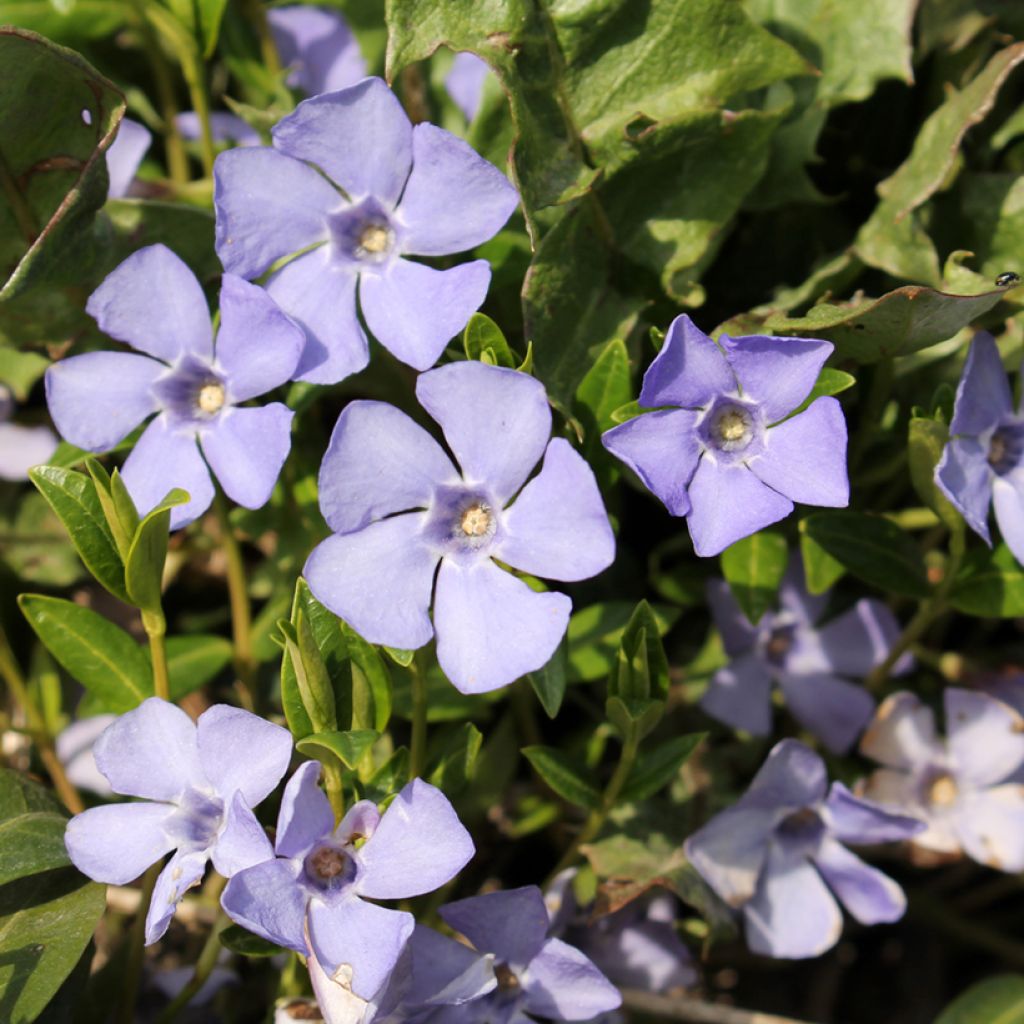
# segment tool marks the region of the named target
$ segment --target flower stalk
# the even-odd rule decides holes
[[[244,563],[240,546],[230,521],[226,499],[218,488],[214,501],[214,507],[220,529],[222,545],[226,560],[234,653],[234,665],[239,684],[240,699],[248,711],[255,708],[254,666],[251,645],[251,612]]]

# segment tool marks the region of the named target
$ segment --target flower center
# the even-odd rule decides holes
[[[475,502],[463,511],[459,524],[462,531],[467,537],[478,538],[485,536],[491,528],[493,518],[489,508],[484,502]]]
[[[942,773],[932,780],[926,791],[926,796],[929,803],[934,806],[947,807],[954,803],[958,795],[958,788],[954,779],[947,773]]]
[[[506,963],[497,963],[494,968],[494,974],[497,981],[497,989],[502,992],[513,992],[518,990],[521,986],[519,978]]]
[[[726,405],[714,414],[710,426],[710,437],[715,446],[724,451],[737,451],[746,448],[753,439],[753,418],[749,411],[737,405]]]
[[[824,824],[816,811],[809,807],[805,807],[789,814],[777,825],[777,834],[780,840],[788,846],[802,848],[812,847],[819,842],[824,832]]]
[[[1024,424],[1017,424],[1011,423],[999,427],[993,434],[990,440],[987,461],[995,473],[1003,475],[1018,467],[1024,459]]]
[[[197,400],[198,409],[204,414],[212,415],[218,412],[225,403],[225,389],[220,383],[214,382],[203,385],[200,389]]]
[[[372,223],[365,226],[359,237],[357,252],[361,252],[365,256],[376,256],[382,254],[389,248],[392,234],[385,224]]]
[[[781,664],[792,647],[794,642],[794,627],[779,627],[772,631],[764,648],[766,658],[773,663]]]
[[[354,878],[356,869],[353,860],[342,850],[329,842],[314,848],[306,857],[304,865],[307,876],[318,888],[327,890],[340,889]]]
[[[351,206],[347,206],[328,215],[327,226],[331,239],[333,256],[345,264],[356,263],[364,267],[386,263],[396,246],[397,238],[396,229],[392,223],[387,209],[373,197],[369,197]]]

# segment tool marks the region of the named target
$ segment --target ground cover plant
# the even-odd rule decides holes
[[[1024,413],[1019,372],[1024,348],[1024,10],[1015,0],[343,0],[313,6],[237,0],[0,0],[0,1019],[11,1024],[133,1022],[460,1024],[673,1020],[730,1024],[980,1024],[1024,1019]]]

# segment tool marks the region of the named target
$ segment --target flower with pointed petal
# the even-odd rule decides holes
[[[1004,540],[1018,562],[1024,563],[1024,403],[1014,411],[1009,383],[994,338],[986,332],[979,332],[972,342],[957,389],[949,438],[935,471],[935,483],[962,515],[969,526],[991,547],[988,519],[990,506],[994,506],[996,521]]]
[[[766,612],[755,627],[749,622],[723,580],[708,582],[707,599],[730,661],[715,673],[701,701],[702,708],[715,719],[757,735],[771,735],[771,682],[777,683],[793,716],[831,751],[840,754],[850,748],[874,711],[875,701],[863,687],[843,677],[862,677],[887,656],[900,627],[888,607],[874,599],[862,598],[854,606],[820,627],[816,625],[826,610],[827,595],[815,596],[807,593],[801,560],[794,559],[779,590],[780,609]],[[907,655],[894,666],[895,673],[909,670],[913,660]]]
[[[601,439],[607,449],[632,469],[674,516],[685,516],[696,554],[704,557],[718,554],[732,543],[790,515],[796,502],[831,507],[846,507],[849,497],[846,457],[847,431],[841,407],[834,397],[819,397],[798,415],[791,415],[810,393],[833,346],[827,341],[772,336],[719,337],[717,344],[695,326],[686,314],[673,320],[661,350],[645,374],[639,404],[652,410],[607,431]]]
[[[304,341],[301,329],[284,315],[264,291],[231,274],[224,275],[220,299],[221,321],[215,346],[208,308],[199,282],[180,258],[162,244],[139,249],[113,271],[90,297],[86,308],[105,332],[142,353],[93,352],[65,359],[48,367],[45,380],[49,410],[62,437],[88,451],[99,452],[113,447],[150,415],[157,412],[126,461],[121,475],[141,515],[149,511],[175,486],[187,490],[192,500],[170,512],[172,530],[193,521],[210,505],[214,492],[210,469],[230,498],[246,508],[259,508],[268,500],[290,448],[291,410],[277,402],[254,408],[240,404],[274,389],[292,378]]]
[[[342,15],[337,10],[308,6],[273,7],[267,11],[267,20],[282,63],[289,71],[287,84],[301,89],[310,97],[355,85],[366,76],[366,62],[356,39]]]
[[[304,572],[314,595],[370,642],[406,649],[423,647],[436,631],[438,662],[449,679],[464,694],[493,690],[545,665],[566,631],[572,601],[561,593],[538,593],[496,564],[495,559],[529,574],[564,581],[584,580],[606,568],[614,557],[614,538],[592,471],[565,439],[550,439],[551,415],[543,385],[525,373],[474,362],[459,362],[419,375],[416,388],[419,401],[440,427],[461,468],[461,474],[438,443],[402,411],[378,401],[354,401],[342,411],[322,464],[319,479],[320,506],[334,534],[312,551]],[[542,471],[526,482],[541,457]],[[433,592],[433,627],[429,613]]]
[[[818,755],[796,740],[785,739],[774,747],[745,795],[687,839],[683,849],[691,863],[720,897],[743,913],[748,944],[755,953],[786,959],[816,956],[835,945],[843,923],[836,897],[856,920],[867,925],[898,920],[907,906],[904,893],[895,882],[848,851],[843,843],[870,844],[907,839],[926,827],[918,819],[901,815],[855,796],[838,781],[828,791],[825,765]]]
[[[298,769],[287,785],[279,815],[275,850],[278,856],[234,875],[222,895],[222,905],[232,920],[271,941],[303,953],[311,948],[320,967],[337,982],[342,977],[353,994],[368,1002],[382,991],[414,928],[411,914],[384,908],[367,900],[408,898],[434,890],[454,877],[474,854],[473,842],[443,792],[418,779],[404,786],[382,817],[373,803],[364,800],[352,806],[335,829],[333,810],[317,784],[321,766],[309,761]]]
[[[429,368],[483,300],[490,282],[490,267],[482,259],[440,271],[405,257],[449,255],[471,249],[493,236],[511,215],[519,198],[503,174],[455,136],[426,122],[412,126],[397,99],[380,78],[368,78],[353,86],[307,100],[273,128],[273,148],[238,149],[219,155],[214,168],[217,251],[227,271],[253,280],[284,257],[295,257],[274,272],[265,285],[276,301],[306,329],[307,343],[297,373],[301,380],[332,384],[363,368],[368,362],[368,344],[357,314],[357,303],[372,334],[399,359],[422,371]]]
[[[189,888],[199,883],[209,859],[225,878],[274,856],[268,840],[252,811],[278,784],[288,767],[293,743],[288,731],[241,709],[220,705],[208,708],[195,723],[180,708],[154,696],[121,717],[103,733],[94,748],[95,762],[116,793],[144,798],[141,802],[106,805],[86,810],[69,820],[64,840],[71,860],[89,878],[110,884],[129,883],[166,854],[175,851],[157,879],[146,921],[146,943],[156,942],[166,930],[178,902]]]
[[[947,738],[943,741],[936,733],[934,712],[909,691],[897,692],[884,701],[861,741],[860,751],[883,766],[869,777],[863,790],[869,798],[924,819],[928,829],[912,839],[916,847],[946,854],[964,853],[980,863],[1008,872],[1024,871],[1024,786],[1011,779],[1024,762],[1024,718],[1008,705],[985,693],[949,687],[944,692]]]

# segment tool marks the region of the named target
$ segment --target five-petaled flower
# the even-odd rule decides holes
[[[572,600],[560,593],[539,593],[494,563],[496,559],[528,574],[564,581],[584,580],[606,568],[614,557],[614,537],[591,469],[565,439],[550,438],[551,414],[543,384],[524,373],[468,361],[448,365],[418,376],[417,399],[440,426],[462,474],[436,441],[402,411],[382,402],[354,401],[344,409],[335,428],[319,476],[320,506],[334,534],[313,550],[304,570],[313,594],[369,641],[409,650],[424,646],[436,630],[438,663],[462,693],[488,692],[546,664],[567,629]],[[526,482],[541,456],[542,471]],[[428,614],[433,590],[433,628]]]
[[[742,911],[748,944],[753,951],[777,958],[801,958],[819,955],[837,942],[842,928],[842,915],[829,888],[857,921],[867,925],[898,920],[906,908],[905,894],[895,882],[848,851],[843,843],[872,844],[907,839],[924,828],[924,823],[854,796],[842,783],[834,782],[829,792],[824,761],[797,740],[784,739],[774,747],[745,795],[687,839],[683,849],[696,870],[726,902]]]
[[[1024,563],[1024,406],[1014,410],[1009,384],[995,341],[990,334],[982,332],[973,339],[957,390],[950,430],[951,439],[945,447],[935,472],[936,484],[960,512],[969,526],[991,546],[988,519],[990,505],[994,505],[996,520],[1004,540],[1018,562]]]
[[[517,205],[517,194],[504,175],[455,136],[426,122],[412,127],[398,100],[381,79],[371,77],[353,86],[304,101],[273,129],[274,148],[237,149],[220,155],[215,163],[215,203],[217,214],[217,251],[227,271],[256,279],[283,257],[296,257],[272,274],[265,286],[281,307],[305,327],[308,340],[297,372],[301,380],[333,383],[363,368],[368,362],[368,344],[357,314],[357,301],[370,332],[396,356],[421,371],[429,368],[483,300],[490,282],[490,266],[482,259],[441,270],[404,258],[410,255],[431,257],[463,252],[489,239],[500,229]]]
[[[158,413],[137,442],[123,468],[123,479],[141,515],[149,511],[175,486],[188,491],[191,501],[171,510],[171,526],[174,530],[197,518],[211,503],[215,491],[207,463],[229,498],[250,509],[267,502],[290,447],[292,411],[278,401],[254,408],[240,405],[290,380],[304,344],[302,330],[281,312],[265,292],[234,275],[224,274],[220,298],[221,320],[215,347],[209,311],[199,282],[183,261],[161,244],[140,249],[113,271],[90,297],[86,308],[106,333],[143,353],[91,352],[51,364],[45,377],[48,406],[57,428],[67,440],[90,452],[111,449],[152,413]]]
[[[869,798],[926,820],[928,828],[913,838],[914,846],[946,855],[965,853],[972,859],[1000,870],[1015,872],[1024,871],[1024,787],[1012,777],[1024,762],[1024,718],[1011,707],[986,693],[949,687],[944,692],[947,737],[944,742],[936,733],[934,712],[909,691],[895,693],[884,701],[861,741],[860,752],[883,765],[868,778],[864,791]]]
[[[111,884],[127,884],[167,853],[176,850],[157,879],[146,921],[146,943],[153,943],[162,936],[184,891],[198,883],[211,857],[216,871],[227,877],[273,856],[267,837],[251,810],[275,788],[287,770],[293,743],[288,731],[241,709],[218,704],[204,712],[195,724],[182,709],[158,698],[150,698],[112,724],[94,745],[95,762],[116,793],[143,798],[143,802],[106,805],[86,810],[69,821],[64,840],[72,862],[91,879]]]
[[[846,507],[849,497],[846,457],[847,432],[842,410],[835,397],[819,397],[799,414],[790,416],[810,393],[833,346],[828,341],[771,336],[719,337],[717,344],[695,326],[686,314],[673,320],[661,350],[645,374],[639,404],[651,410],[604,433],[603,445],[632,469],[674,516],[685,516],[697,555],[716,555],[732,543],[790,515],[796,502],[833,507]]]
[[[382,817],[373,803],[363,800],[352,806],[337,827],[330,804],[318,785],[320,764],[309,761],[298,769],[286,786],[278,821],[275,849],[278,856],[233,875],[222,896],[222,906],[233,920],[264,938],[304,954],[310,946],[319,965],[336,981],[340,976],[358,998],[369,1001],[381,992],[413,931],[414,919],[410,913],[383,908],[367,899],[403,899],[432,891],[452,879],[474,854],[473,842],[443,792],[418,779],[404,786]]]

